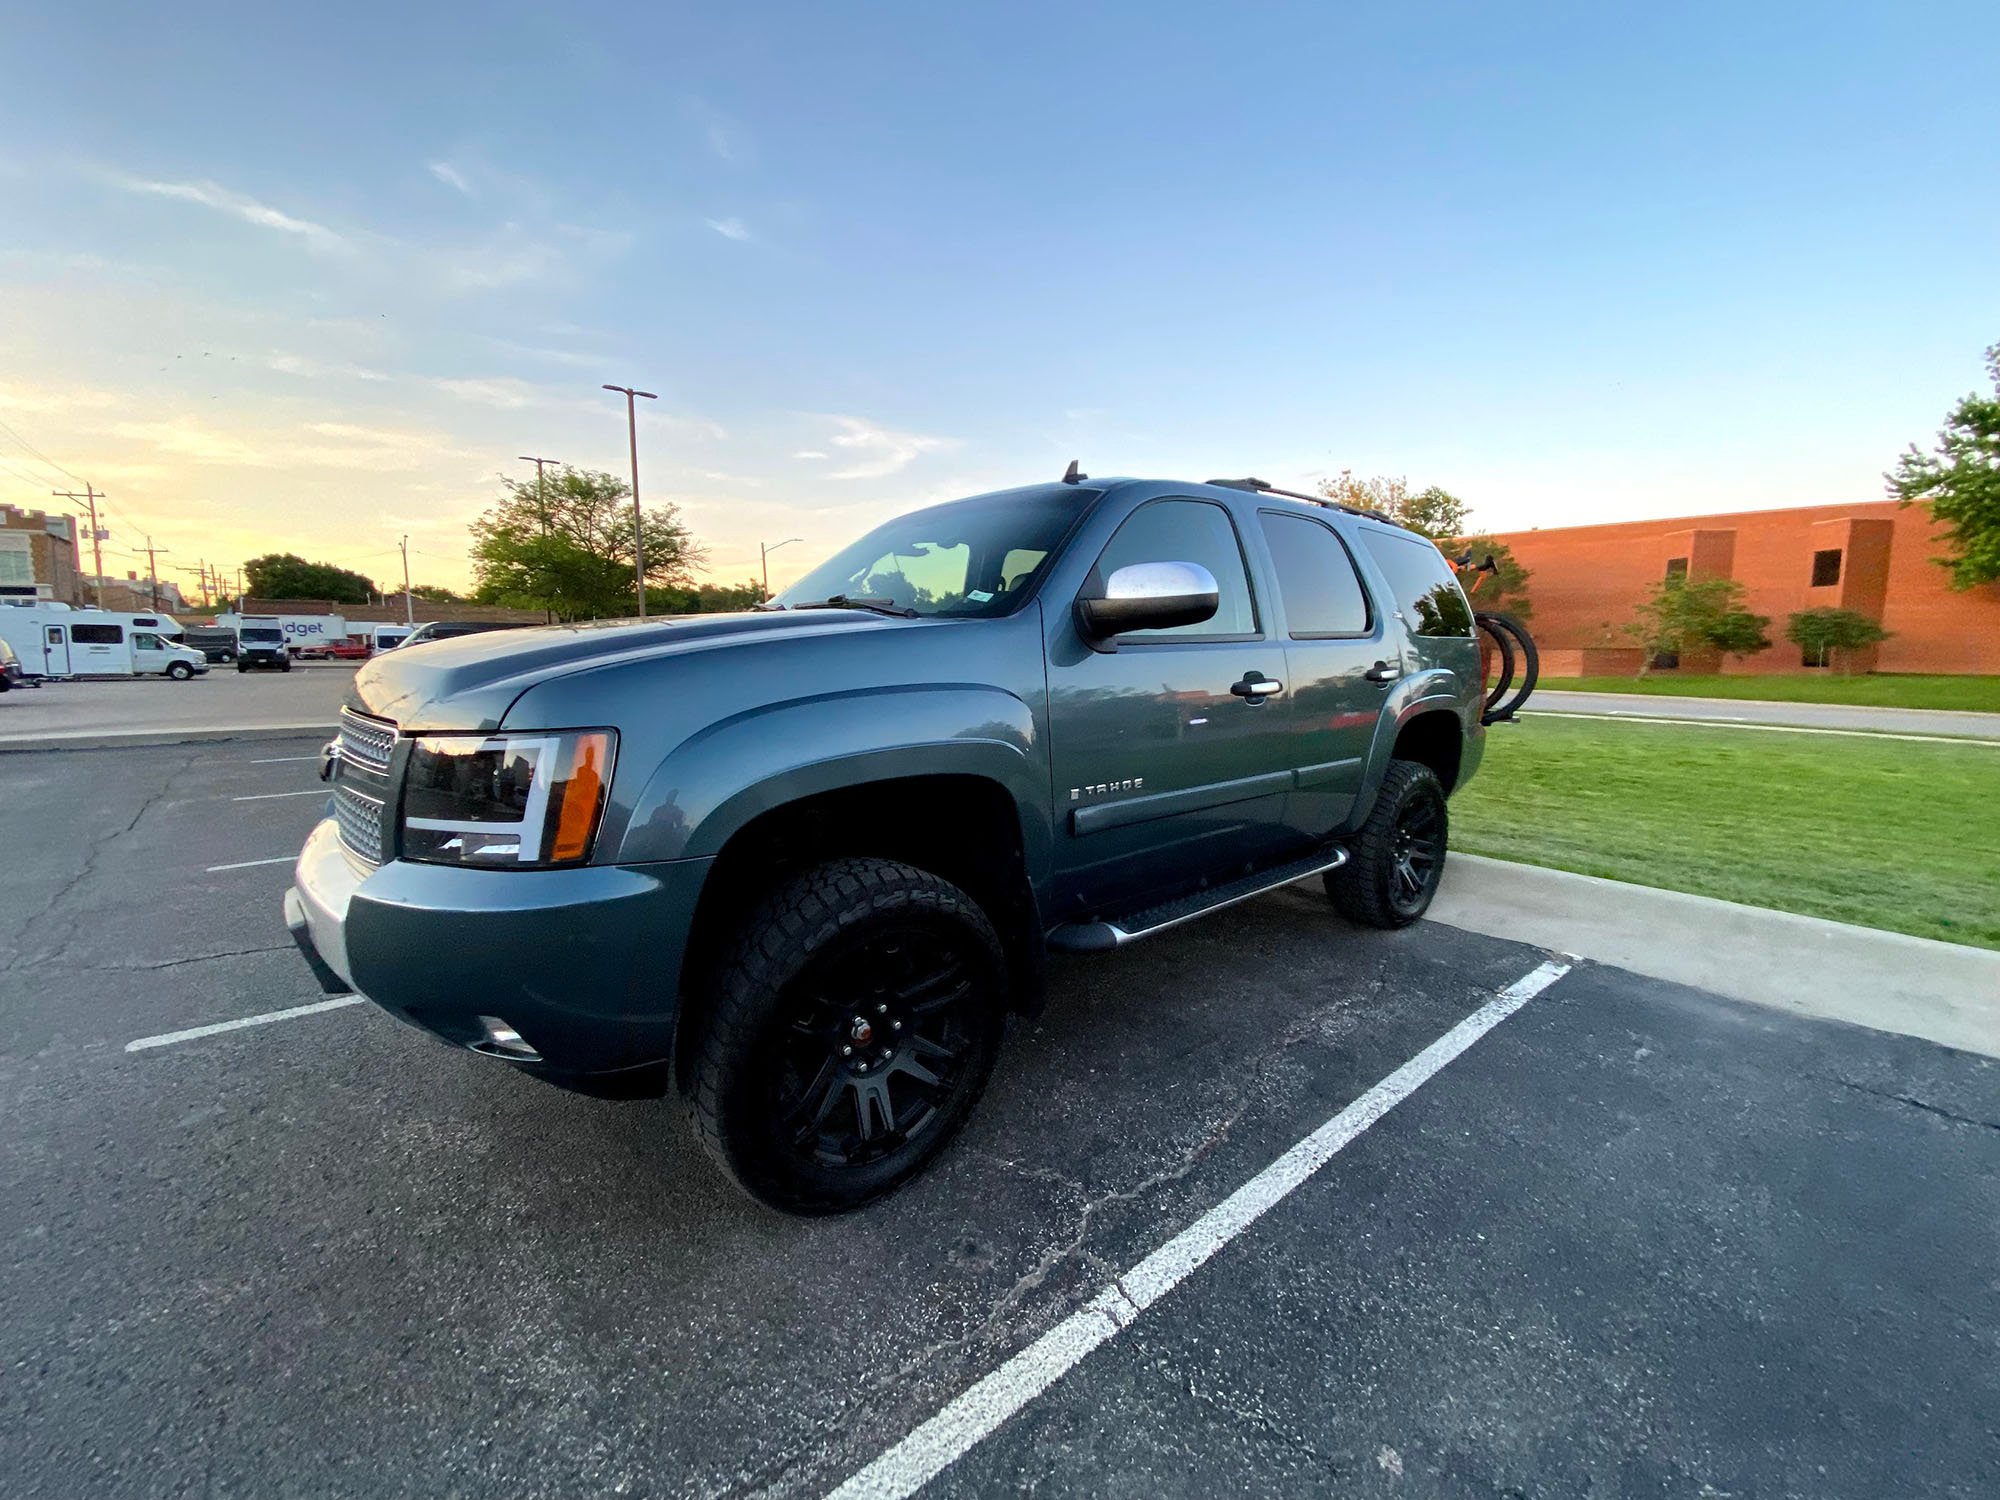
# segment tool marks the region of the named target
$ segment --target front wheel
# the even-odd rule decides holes
[[[167,677],[177,681],[187,681],[194,675],[192,667],[184,662],[174,662],[167,667]]]
[[[1342,915],[1360,924],[1386,929],[1406,927],[1422,917],[1434,898],[1446,859],[1448,840],[1448,809],[1443,787],[1431,768],[1412,761],[1392,760],[1368,819],[1350,845],[1351,860],[1324,876],[1325,889]]]
[[[993,925],[971,897],[937,876],[890,860],[850,858],[821,864],[780,884],[744,922],[713,983],[707,1021],[685,1081],[696,1127],[706,1149],[739,1188],[771,1208],[820,1215],[854,1209],[892,1190],[928,1164],[967,1118],[990,1074],[1003,1031],[1006,963]]]

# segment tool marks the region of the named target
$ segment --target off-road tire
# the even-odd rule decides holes
[[[1412,761],[1392,760],[1368,819],[1349,844],[1350,861],[1323,876],[1326,891],[1339,912],[1353,922],[1386,930],[1409,926],[1423,915],[1434,897],[1445,860],[1448,843],[1448,807],[1442,785],[1430,767]],[[1420,822],[1427,817],[1435,818],[1435,858],[1424,868],[1420,888],[1413,894],[1408,890],[1399,847],[1413,819]]]
[[[804,870],[774,887],[745,917],[698,999],[703,1017],[691,1066],[682,1071],[684,1093],[699,1140],[730,1180],[747,1195],[782,1212],[815,1215],[853,1210],[893,1190],[927,1165],[959,1129],[983,1090],[997,1055],[1005,1020],[1006,962],[1000,941],[984,911],[963,891],[938,876],[895,861],[845,857]],[[796,1019],[828,968],[868,971],[877,943],[894,946],[899,936],[961,955],[970,991],[952,1003],[953,1024],[965,1034],[960,1059],[943,1075],[950,1085],[928,1104],[920,1134],[877,1159],[833,1163],[813,1157],[786,1119],[786,1049],[801,1046]],[[851,1065],[832,1057],[843,1090],[859,1082],[843,1071]],[[841,1109],[865,1110],[862,1082]],[[923,1025],[913,1015],[905,1048]],[[849,1009],[845,994],[831,1010]]]

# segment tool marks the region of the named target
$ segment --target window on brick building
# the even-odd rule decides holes
[[[1688,573],[1689,559],[1685,557],[1669,558],[1666,564],[1664,577],[1669,580],[1685,579]]]
[[[1840,579],[1842,553],[1840,549],[1815,550],[1812,560],[1811,587],[1821,587],[1836,585]]]

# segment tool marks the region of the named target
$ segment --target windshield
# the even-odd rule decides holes
[[[872,531],[776,595],[773,602],[792,608],[838,598],[893,604],[926,616],[966,617],[1008,614],[1023,600],[1088,500],[1100,492],[1069,486],[1045,486],[977,497],[905,515]]]
[[[240,638],[244,643],[259,644],[278,644],[282,642],[282,632],[277,629],[261,629],[253,628],[240,631]]]

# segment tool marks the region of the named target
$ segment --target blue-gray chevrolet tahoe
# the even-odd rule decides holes
[[[902,516],[870,532],[755,612],[478,634],[378,656],[359,671],[324,762],[333,802],[299,857],[285,917],[316,975],[449,1042],[558,1085],[612,1098],[682,1094],[706,1148],[732,1181],[766,1205],[801,1214],[848,1210],[921,1170],[967,1117],[993,1068],[1007,1014],[1038,1006],[1047,949],[1106,951],[1316,872],[1342,915],[1379,928],[1413,923],[1431,902],[1447,852],[1447,796],[1475,771],[1483,747],[1481,671],[1470,606],[1435,545],[1380,518],[1276,492],[1260,481],[1090,480],[1072,471],[1063,481],[977,496]]]

